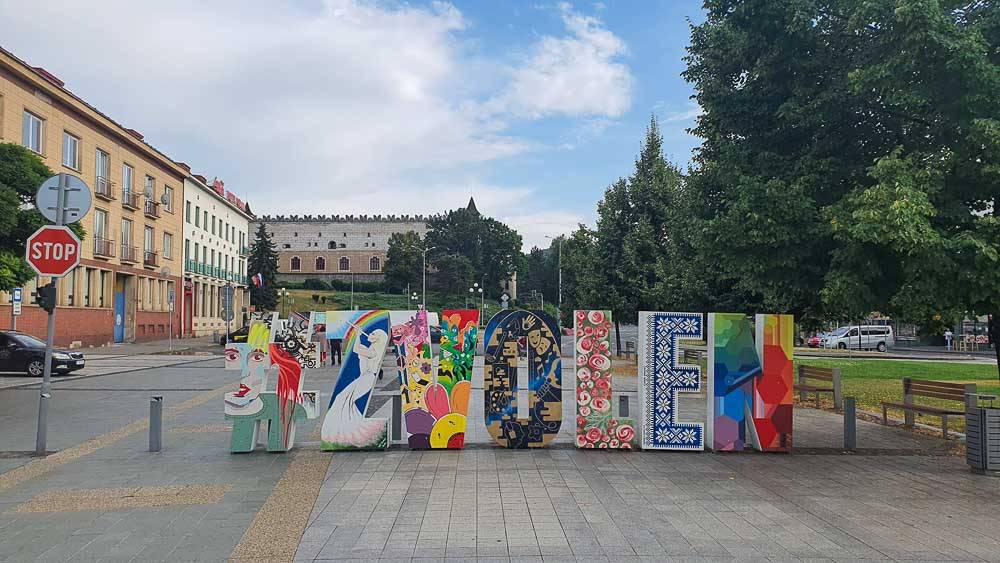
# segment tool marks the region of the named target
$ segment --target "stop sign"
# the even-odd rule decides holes
[[[63,277],[79,264],[81,251],[81,242],[67,226],[50,226],[42,226],[26,240],[26,260],[39,275],[51,277]]]

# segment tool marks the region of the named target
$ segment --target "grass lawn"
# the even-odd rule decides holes
[[[840,368],[842,376],[842,391],[844,396],[855,396],[859,409],[881,413],[881,401],[902,401],[902,377],[962,383],[973,383],[977,385],[977,391],[983,393],[1000,394],[997,367],[993,365],[961,363],[879,360],[865,360],[802,358],[796,362],[819,367]],[[956,402],[918,396],[914,402],[943,407],[956,407]],[[959,431],[964,431],[964,420],[960,417],[949,417],[949,427]],[[940,419],[935,416],[918,416],[916,420],[932,425],[939,425]],[[889,409],[890,415],[902,419],[903,411]]]

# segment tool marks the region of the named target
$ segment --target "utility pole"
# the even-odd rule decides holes
[[[423,260],[422,273],[422,304],[426,310],[426,260],[427,252],[436,248],[437,247],[430,247],[423,250],[422,255]]]

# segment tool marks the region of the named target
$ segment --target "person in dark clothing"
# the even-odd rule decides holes
[[[342,339],[332,339],[329,341],[330,345],[330,355],[331,365],[340,365],[342,362],[342,350],[341,352]]]

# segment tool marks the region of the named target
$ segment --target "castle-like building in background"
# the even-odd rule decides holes
[[[433,217],[420,215],[332,215],[283,215],[271,216],[265,215],[258,219],[272,236],[279,256],[277,278],[279,282],[302,283],[305,279],[373,281],[382,281],[389,239],[392,234],[413,231],[423,238],[427,231],[427,222]]]
[[[383,281],[389,237],[395,233],[415,232],[423,239],[427,233],[429,220],[440,216],[408,215],[332,215],[284,215],[270,216],[266,215],[259,218],[257,223],[250,227],[255,232],[259,224],[263,224],[276,246],[279,255],[277,282],[301,283],[308,279],[355,281]],[[502,285],[510,298],[516,298],[516,275]],[[471,197],[466,209],[478,214],[474,199]]]

